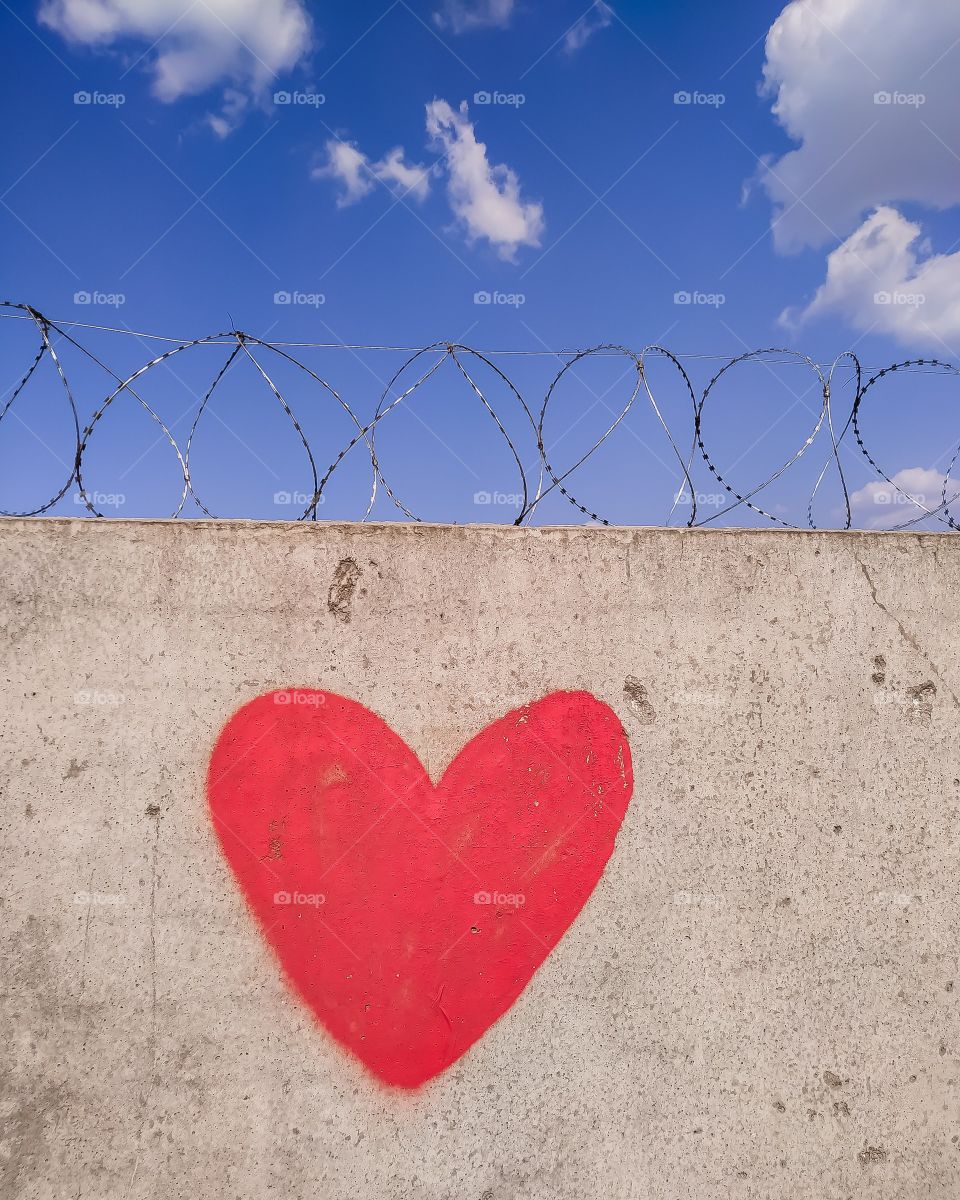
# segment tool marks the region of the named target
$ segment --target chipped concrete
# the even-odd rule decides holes
[[[328,591],[327,607],[330,613],[337,619],[345,623],[351,620],[354,593],[362,573],[361,569],[353,558],[344,558],[338,564]]]
[[[0,916],[0,1197],[34,1200],[65,1196],[118,1200],[259,1200],[272,1195],[349,1200],[901,1200],[954,1200],[960,1193],[958,958],[960,909],[960,754],[958,750],[960,543],[951,536],[710,531],[10,520],[1,523],[0,625],[6,633],[0,735]],[[210,827],[202,786],[210,748],[231,711],[260,692],[293,685],[338,690],[376,709],[437,773],[468,737],[508,709],[557,688],[587,688],[616,709],[630,737],[637,785],[613,859],[584,911],[511,1011],[449,1072],[412,1097],[382,1090],[332,1044],[290,993],[245,910]]]
[[[625,679],[623,689],[626,706],[630,712],[640,724],[645,725],[653,724],[656,719],[656,714],[648,695],[646,687],[635,677],[631,675]]]

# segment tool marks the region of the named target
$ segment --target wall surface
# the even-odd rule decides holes
[[[960,542],[949,536],[879,534],[7,520],[0,525],[0,614],[4,651],[0,713],[0,1197],[195,1200],[495,1200],[956,1198],[960,1193],[960,899],[960,629]],[[239,707],[273,689],[318,689],[362,703],[406,742],[435,781],[470,738],[507,713],[556,691],[588,692],[613,709],[628,737],[635,787],[610,857],[582,910],[514,1002],[458,1060],[420,1087],[392,1087],[370,1073],[287,981],[277,959],[277,933],[257,923],[211,815],[206,772],[223,728]],[[435,1002],[452,1029],[461,1016],[448,993]],[[331,938],[350,933],[327,904]],[[507,820],[499,837],[508,856],[517,836]],[[409,875],[415,860],[400,851],[396,869]]]

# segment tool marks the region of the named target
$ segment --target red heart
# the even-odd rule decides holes
[[[435,787],[413,752],[381,719],[363,706],[331,692],[299,689],[265,694],[238,710],[223,730],[210,760],[207,792],[220,843],[266,939],[271,943],[290,981],[329,1032],[388,1085],[415,1088],[453,1064],[512,1005],[588,900],[612,851],[634,785],[628,741],[615,713],[586,692],[557,692],[511,713],[482,730],[455,758]]]

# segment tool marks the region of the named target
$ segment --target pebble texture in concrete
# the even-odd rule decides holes
[[[960,543],[950,536],[764,532],[7,520],[0,525],[0,612],[4,649],[0,719],[0,856],[0,1196],[23,1198],[422,1200],[869,1200],[960,1196],[960,962],[960,754],[958,750]],[[208,757],[222,725],[239,705],[272,688],[324,688],[357,699],[384,717],[436,775],[472,735],[508,710],[557,689],[586,689],[616,709],[629,736],[637,785],[611,862],[578,919],[514,1006],[458,1064],[415,1094],[386,1090],[335,1045],[288,989],[244,906],[211,828],[203,786]]]

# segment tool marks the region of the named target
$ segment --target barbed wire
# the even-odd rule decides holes
[[[482,351],[457,342],[438,342],[425,347],[269,340],[235,329],[186,340],[86,322],[51,319],[26,303],[1,301],[0,318],[30,323],[39,339],[24,373],[18,373],[0,410],[0,453],[3,448],[3,423],[29,387],[45,359],[53,365],[68,411],[74,454],[67,475],[52,496],[34,508],[0,509],[0,516],[24,517],[48,514],[75,484],[79,501],[91,516],[105,517],[85,476],[85,457],[102,419],[121,396],[130,395],[142,408],[174,453],[182,477],[178,500],[169,517],[182,517],[191,499],[206,517],[218,516],[199,495],[190,465],[198,427],[213,397],[237,361],[248,361],[295,431],[307,459],[310,485],[299,520],[316,521],[331,479],[352,452],[365,453],[370,465],[370,490],[360,520],[370,518],[380,490],[409,521],[423,520],[386,478],[376,439],[386,417],[401,407],[449,361],[482,411],[491,419],[519,481],[512,524],[528,524],[548,496],[555,491],[584,518],[605,525],[615,524],[589,501],[590,480],[581,470],[622,428],[638,401],[647,405],[671,449],[680,485],[673,495],[667,525],[681,506],[688,506],[687,527],[716,524],[739,510],[786,528],[818,528],[813,512],[823,484],[832,473],[843,498],[836,527],[852,528],[856,515],[840,446],[853,439],[861,463],[878,482],[880,502],[910,508],[909,518],[883,527],[905,530],[929,521],[955,532],[960,530],[950,507],[960,496],[960,483],[952,477],[960,447],[953,448],[937,494],[919,494],[882,468],[866,442],[862,422],[866,402],[878,385],[895,373],[932,373],[953,379],[960,375],[956,365],[934,358],[917,358],[881,367],[864,367],[851,351],[826,364],[787,348],[771,347],[735,355],[682,354],[654,344],[637,351],[622,345],[603,344],[587,348]],[[813,428],[797,450],[752,487],[738,489],[717,464],[719,458],[705,443],[704,417],[718,384],[733,370],[750,361],[799,367],[813,374],[820,400]],[[571,466],[555,468],[550,439],[557,392],[569,372],[593,358],[621,359],[633,381],[631,393],[600,435],[576,455]],[[183,446],[137,386],[150,373],[193,348],[224,347],[226,358],[201,396]],[[328,381],[293,352],[299,350],[392,351],[406,356],[382,390],[372,415],[367,420]],[[292,370],[306,391],[318,389],[346,417],[352,433],[323,470],[306,431],[275,377],[278,367]],[[824,460],[806,504],[804,522],[794,523],[762,502],[761,494],[793,469],[818,444],[825,449]],[[72,332],[79,330],[167,344],[165,348],[131,373],[117,373]],[[531,407],[513,380],[493,360],[507,357],[554,358],[562,362],[536,407]],[[58,347],[69,347],[108,375],[113,385],[106,396],[84,410],[79,404]],[[686,413],[686,435],[678,441],[651,386],[652,362],[662,362],[677,378]],[[692,471],[700,460],[721,487],[710,515],[702,515]],[[702,391],[697,391],[683,360],[720,360],[721,364]],[[482,368],[507,391],[508,404],[497,408],[477,379]],[[833,379],[843,366],[851,370],[843,385],[853,389],[839,412]],[[519,443],[526,438],[535,449],[536,464],[525,462]]]

